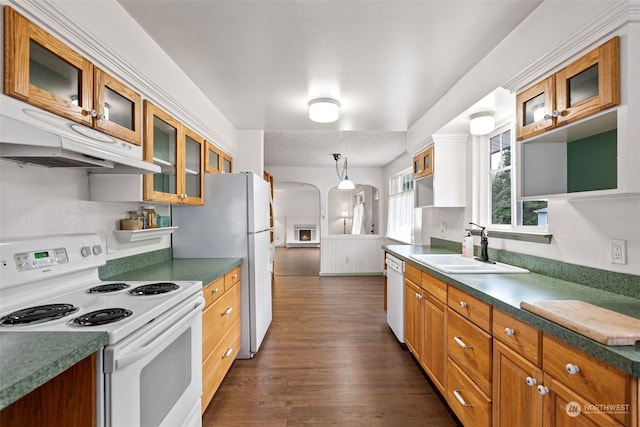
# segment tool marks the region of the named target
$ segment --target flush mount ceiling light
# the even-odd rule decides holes
[[[355,184],[348,178],[347,167],[347,158],[345,158],[343,164],[342,171],[340,171],[338,165],[338,161],[342,156],[338,153],[333,153],[333,157],[336,163],[336,172],[340,180],[338,187],[338,189],[343,190],[351,190],[355,189]]]
[[[478,136],[485,135],[495,129],[495,119],[493,113],[489,112],[482,112],[471,115],[470,120],[470,133]]]
[[[339,117],[339,113],[340,105],[338,101],[330,98],[316,98],[308,102],[309,108],[309,117],[312,121],[320,123],[328,123],[336,121]]]

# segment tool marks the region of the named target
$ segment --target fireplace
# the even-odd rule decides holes
[[[298,240],[304,242],[306,242],[311,241],[312,237],[312,230],[310,229],[299,229],[298,232]]]

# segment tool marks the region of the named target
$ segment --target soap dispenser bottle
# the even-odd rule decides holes
[[[472,237],[470,232],[468,232],[467,236],[464,237],[462,245],[462,255],[465,257],[469,258],[473,258],[474,254],[473,243],[473,237]]]

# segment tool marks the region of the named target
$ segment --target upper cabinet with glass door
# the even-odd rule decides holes
[[[5,37],[5,78],[4,93],[71,120],[99,130],[113,136],[137,145],[141,145],[142,137],[141,114],[141,96],[94,65],[81,55],[6,5],[4,9]]]
[[[414,179],[419,179],[419,178],[433,174],[434,170],[433,157],[433,147],[431,147],[418,154],[413,157],[413,169]]]
[[[173,203],[200,205],[204,203],[203,193],[204,157],[205,140],[187,128],[171,116],[148,101],[144,101],[145,117],[145,160],[161,166],[162,172],[154,174],[148,174],[144,176],[144,200]]]
[[[554,74],[519,93],[516,97],[516,136],[518,140],[526,139],[558,126],[578,120],[620,103],[620,86],[619,37],[616,36]]]

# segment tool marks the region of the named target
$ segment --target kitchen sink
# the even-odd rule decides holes
[[[422,254],[420,255],[411,255],[410,258],[424,265],[444,273],[453,274],[465,274],[510,273],[527,273],[530,271],[526,269],[492,261],[488,262],[483,262],[473,258],[467,258],[457,254]]]

